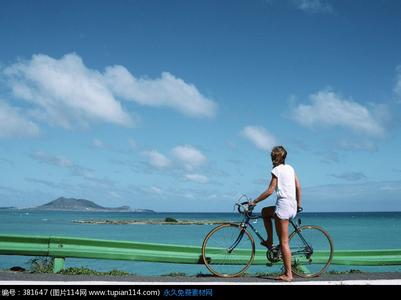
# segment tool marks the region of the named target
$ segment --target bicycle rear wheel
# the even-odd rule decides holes
[[[332,260],[334,248],[332,240],[328,233],[320,227],[307,225],[299,227],[299,232],[295,231],[289,236],[289,242],[292,259],[292,271],[297,275],[305,278],[312,277],[316,277],[326,271]]]
[[[236,277],[241,275],[248,269],[252,262],[255,254],[255,244],[252,235],[244,228],[237,224],[222,224],[210,231],[204,239],[202,247],[202,255],[203,261],[208,270],[213,274],[220,277]]]

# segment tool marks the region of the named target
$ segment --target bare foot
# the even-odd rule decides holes
[[[282,275],[280,276],[275,280],[280,280],[288,282],[290,282],[294,279],[292,278],[294,277],[286,275]]]

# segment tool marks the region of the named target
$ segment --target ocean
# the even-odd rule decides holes
[[[180,220],[215,220],[240,221],[240,216],[236,213],[143,213],[121,212],[75,212],[5,210],[0,212],[0,234],[47,235],[82,237],[116,240],[193,245],[201,246],[204,237],[215,225],[160,225],[138,224],[134,225],[84,224],[74,223],[73,220],[164,220],[167,216]],[[302,224],[317,225],[327,230],[333,239],[335,249],[380,249],[401,248],[401,212],[376,212],[364,213],[360,212],[338,213],[306,213],[301,213]],[[208,274],[207,269],[202,265],[189,265],[125,261],[82,259],[66,258],[65,267],[84,267],[100,271],[110,271],[115,269],[139,275],[165,275],[173,273],[183,273],[187,275]],[[0,269],[8,269],[14,266],[19,266],[29,269],[30,265],[29,260],[34,257],[0,255]],[[329,271],[343,271],[354,269],[373,272],[394,271],[401,271],[401,266],[370,267],[366,266],[349,266],[331,265]],[[251,274],[270,272],[276,272],[278,267],[256,266],[251,266],[247,272]],[[253,225],[265,236],[262,220],[259,220]]]

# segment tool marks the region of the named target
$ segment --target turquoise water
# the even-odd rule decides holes
[[[101,220],[105,219],[126,220],[132,219],[137,220],[157,219],[162,220],[166,217],[171,217],[181,220],[216,220],[239,221],[239,215],[234,213],[141,213],[67,212],[29,211],[0,211],[0,233],[5,234],[53,235],[134,241],[194,245],[201,245],[204,237],[215,225],[126,225],[82,224],[74,223],[73,220]],[[322,226],[329,232],[333,239],[336,249],[378,249],[401,248],[401,212],[388,212],[384,213],[303,213],[301,217],[303,224],[310,224]],[[100,260],[78,259],[66,259],[66,267],[82,266],[101,271],[107,271],[117,269],[140,275],[156,275],[181,272],[191,275],[200,273],[207,274],[208,272],[203,265],[188,265]],[[29,268],[28,260],[33,257],[9,256],[2,255],[0,259],[0,269],[7,269],[16,265]],[[378,267],[348,266],[333,266],[329,270],[339,271],[353,269],[372,271],[401,271],[401,266]],[[261,266],[253,266],[249,269],[249,273],[277,271],[277,269]],[[262,219],[253,225],[264,235]]]

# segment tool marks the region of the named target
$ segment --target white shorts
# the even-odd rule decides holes
[[[280,200],[282,201],[277,201],[275,211],[275,213],[279,219],[284,220],[288,220],[294,218],[296,218],[295,217],[297,213],[297,206],[295,201],[295,206],[293,202],[291,201],[284,201]]]

